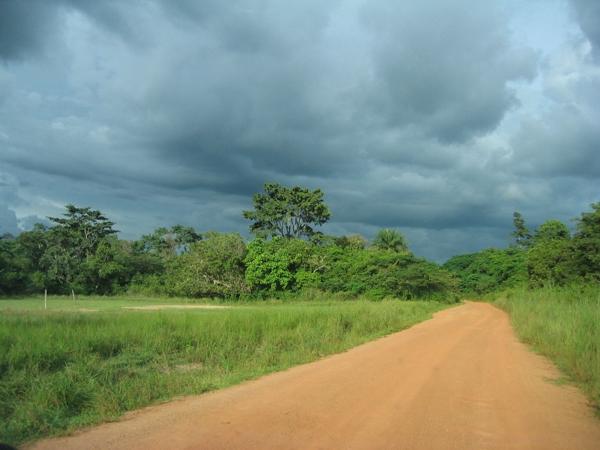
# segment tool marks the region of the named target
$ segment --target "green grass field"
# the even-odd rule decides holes
[[[549,288],[533,290],[517,289],[505,293],[496,300],[496,304],[508,311],[519,337],[537,351],[553,360],[556,364],[570,380],[582,388],[599,414],[600,412],[600,286],[574,286],[569,288]]]
[[[50,297],[45,311],[43,298],[0,300],[0,442],[19,444],[39,437],[64,433],[79,427],[118,418],[123,412],[183,395],[201,393],[339,352],[374,338],[400,330],[430,317],[432,313],[448,306],[433,302],[367,301],[286,303],[282,302],[234,306],[229,309],[140,311],[125,310],[121,307],[174,303],[173,299],[88,298],[76,300]]]

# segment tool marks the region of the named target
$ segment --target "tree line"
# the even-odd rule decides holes
[[[454,256],[442,266],[456,275],[459,280],[459,288],[464,292],[479,294],[490,292],[525,284],[533,288],[546,285],[561,286],[572,284],[597,284],[600,280],[600,202],[591,205],[591,211],[584,212],[575,220],[576,224],[575,232],[571,233],[566,224],[554,219],[548,220],[532,231],[529,230],[523,217],[519,212],[514,212],[513,219],[512,245],[505,249],[487,249],[476,253]]]
[[[520,213],[514,215],[514,244],[505,249],[488,249],[477,253],[453,257],[442,266],[415,256],[409,249],[403,235],[395,229],[381,229],[371,243],[360,235],[330,236],[318,231],[317,227],[327,222],[331,216],[322,191],[267,182],[263,191],[253,196],[253,210],[243,211],[254,237],[247,242],[238,233],[198,232],[194,228],[181,225],[159,228],[137,240],[118,239],[114,223],[97,210],[68,204],[62,217],[49,217],[51,226],[39,225],[16,236],[4,235],[0,240],[0,295],[30,294],[47,289],[49,293],[60,294],[70,293],[107,295],[125,293],[195,297],[256,298],[291,295],[311,290],[326,292],[340,298],[363,296],[375,299],[390,297],[405,299],[429,298],[444,301],[456,301],[460,292],[482,293],[521,283],[538,284],[596,280],[600,279],[600,203],[592,205],[592,212],[583,213],[577,223],[577,232],[572,236],[564,224],[551,219],[530,234]]]

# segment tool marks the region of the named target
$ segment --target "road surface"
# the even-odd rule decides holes
[[[411,450],[460,449],[506,449],[575,450],[600,449],[600,420],[594,416],[582,394],[574,387],[555,383],[560,375],[552,365],[517,341],[506,314],[488,303],[469,303],[440,312],[432,319],[400,332],[343,353],[226,389],[144,409],[127,415],[124,420],[91,428],[70,437],[40,441],[32,447],[38,449],[228,449],[404,449]]]

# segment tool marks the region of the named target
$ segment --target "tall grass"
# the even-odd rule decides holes
[[[536,350],[553,360],[565,374],[585,391],[596,409],[600,414],[600,285],[593,286],[549,287],[535,290],[517,289],[508,292],[496,300],[497,304],[508,311],[519,336]]]
[[[186,394],[195,394],[218,388],[344,350],[373,338],[404,328],[429,317],[433,312],[444,308],[440,303],[386,301],[378,303],[358,302],[342,302],[240,307],[226,310],[198,311],[124,312],[116,311],[93,313],[35,312],[18,310],[4,311],[0,316],[0,441],[18,444],[38,437],[62,433],[81,426],[117,418],[125,411]]]

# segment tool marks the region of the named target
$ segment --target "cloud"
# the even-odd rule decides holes
[[[571,0],[571,3],[574,9],[581,28],[584,33],[589,40],[591,44],[596,58],[600,57],[600,3],[594,0]]]
[[[440,2],[429,1],[398,3],[379,1],[366,4],[363,13],[365,22],[371,33],[374,44],[373,60],[374,78],[367,93],[367,101],[385,123],[392,127],[416,124],[433,137],[445,142],[458,142],[493,131],[509,109],[519,104],[508,84],[513,81],[532,79],[536,72],[537,54],[526,48],[513,48],[510,43],[507,20],[498,8],[492,5],[469,1]]]
[[[0,59],[9,60],[20,59],[38,54],[44,48],[46,40],[56,30],[58,17],[55,5],[51,2],[40,0],[21,1],[17,0],[4,0],[0,6]]]
[[[534,225],[551,213],[563,220],[573,217],[598,195],[589,186],[600,169],[594,151],[600,139],[594,127],[599,115],[597,66],[588,58],[582,36],[571,37],[571,29],[550,29],[546,22],[536,23],[537,43],[546,33],[553,36],[552,46],[533,48],[523,44],[528,22],[537,18],[535,8],[544,8],[544,21],[565,15],[560,2],[528,3],[528,15],[515,22],[521,0],[503,0],[492,5],[468,0],[407,2],[351,0],[283,3],[275,0],[87,2],[68,0],[18,2],[9,0],[1,18],[13,28],[0,27],[0,174],[7,175],[13,198],[7,204],[22,227],[34,220],[28,216],[59,215],[63,204],[72,203],[99,208],[117,223],[124,237],[133,238],[158,226],[180,222],[200,228],[248,232],[240,211],[250,207],[251,197],[267,180],[323,188],[334,215],[326,230],[342,233],[362,232],[371,237],[382,226],[405,229],[415,252],[441,260],[453,253],[507,242],[512,212],[518,208]]]

